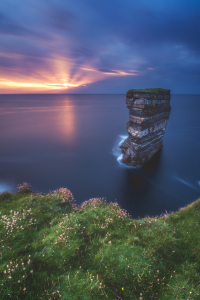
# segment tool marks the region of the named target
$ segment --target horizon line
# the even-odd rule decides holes
[[[7,93],[1,94],[0,92],[0,96],[2,95],[6,96],[4,95],[126,95],[126,93]],[[199,93],[173,93],[170,95],[200,95],[200,91]]]

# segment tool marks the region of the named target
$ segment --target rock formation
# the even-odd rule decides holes
[[[126,103],[129,110],[129,120],[126,127],[129,136],[123,143],[120,147],[124,153],[123,162],[134,166],[142,164],[149,160],[157,151],[163,147],[163,138],[164,134],[169,118],[171,108],[170,103],[171,96],[170,95],[170,90],[161,89],[160,87],[155,89],[132,89],[127,92],[126,99]]]

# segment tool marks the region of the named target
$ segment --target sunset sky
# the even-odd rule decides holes
[[[126,93],[129,88],[137,88],[160,87],[170,89],[172,94],[200,94],[200,0],[142,0],[138,1],[132,0],[67,0],[7,0],[0,2],[0,93],[112,93]]]

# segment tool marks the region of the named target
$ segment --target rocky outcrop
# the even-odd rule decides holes
[[[170,90],[161,89],[160,87],[156,89],[143,89],[139,90],[133,89],[128,91],[126,97],[126,103],[129,110],[129,120],[126,127],[129,136],[123,143],[120,147],[124,153],[123,162],[134,166],[142,164],[149,160],[157,151],[163,147],[163,138],[164,134],[169,118],[171,108],[170,103],[171,96],[170,95]]]

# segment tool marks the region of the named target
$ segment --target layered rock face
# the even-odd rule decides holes
[[[143,89],[139,90],[133,89],[128,91],[126,97],[126,103],[129,110],[129,120],[126,127],[129,136],[123,143],[120,147],[124,153],[123,162],[134,166],[142,164],[149,160],[157,151],[163,147],[163,140],[164,134],[169,118],[171,108],[170,103],[171,96],[170,95],[170,90],[158,88],[159,89]]]

